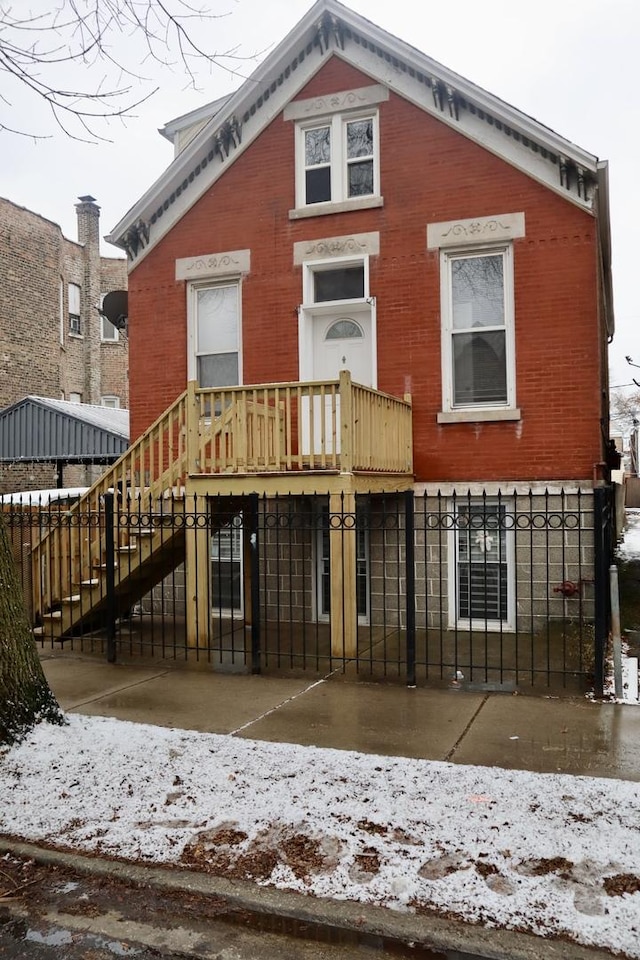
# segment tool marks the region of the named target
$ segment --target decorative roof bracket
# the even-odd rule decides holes
[[[133,261],[139,250],[143,249],[148,245],[150,234],[149,222],[139,219],[127,232],[122,240],[129,259]]]
[[[572,170],[572,164],[564,156],[558,156],[560,179],[560,184],[569,191],[571,190]]]
[[[446,89],[447,101],[450,116],[457,121],[459,118],[459,101],[457,91],[453,88],[447,85]]]
[[[317,31],[316,38],[322,54],[328,51],[333,40],[339,49],[344,49],[344,30],[342,22],[334,15],[325,10],[325,12],[317,25]]]
[[[437,77],[431,75],[430,80],[435,107],[442,112],[448,111],[449,115],[457,121],[459,118],[459,104],[460,100],[458,92],[451,85],[446,85]]]
[[[234,116],[224,122],[216,136],[214,145],[215,151],[220,157],[222,161],[228,157],[232,147],[238,147],[241,142],[241,136],[242,128],[236,117]]]

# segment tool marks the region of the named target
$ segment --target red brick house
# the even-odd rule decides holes
[[[373,629],[410,590],[388,557],[381,562],[373,537],[331,519],[357,514],[356,499],[368,500],[369,515],[380,514],[384,498],[440,496],[438,509],[450,518],[432,542],[430,521],[415,535],[414,614],[398,613],[395,629],[423,628],[484,637],[485,644],[520,633],[524,618],[535,635],[541,623],[565,620],[594,611],[585,559],[594,537],[575,501],[606,479],[607,342],[613,331],[607,179],[607,164],[333,0],[320,0],[237,92],[169,123],[163,132],[175,145],[175,160],[116,227],[109,238],[128,252],[131,437],[143,436],[158,417],[155,435],[121,471],[124,481],[178,488],[189,498],[234,497],[232,513],[246,517],[248,495],[290,497],[300,511],[310,494],[323,501],[307,567],[288,541],[287,563],[265,589],[277,620],[330,621],[332,653],[354,656],[362,623]],[[233,524],[223,545],[201,547],[215,564],[236,563],[236,593],[224,602],[250,622],[246,556],[233,548]],[[186,545],[187,603],[212,592],[211,572]],[[534,537],[533,511],[548,517],[550,495],[563,532],[552,544],[546,521]],[[528,546],[516,543],[520,497],[528,497]],[[188,618],[191,635],[207,633],[208,603]],[[574,511],[583,534],[572,539],[563,517]],[[181,395],[188,412],[165,420]],[[383,589],[397,575],[402,582],[391,598]],[[269,544],[263,544],[262,562],[269,567]]]

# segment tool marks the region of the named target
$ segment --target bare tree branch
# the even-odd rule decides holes
[[[135,110],[159,89],[157,73],[168,70],[184,73],[189,86],[196,88],[198,75],[202,68],[218,67],[234,75],[240,75],[239,64],[257,57],[239,57],[237,47],[220,52],[210,52],[200,40],[201,26],[214,23],[226,15],[195,6],[188,0],[13,0],[0,0],[0,81],[4,74],[0,103],[0,133],[23,135],[38,138],[49,136],[47,132],[28,132],[15,120],[17,92],[26,90],[33,99],[46,105],[54,125],[72,139],[94,141],[108,139],[104,132],[105,122],[117,118],[124,120],[135,116]],[[95,80],[97,69],[102,74]]]
[[[628,392],[613,388],[611,391],[610,398],[611,420],[620,432],[627,434],[636,426],[640,420],[640,390],[635,390]]]

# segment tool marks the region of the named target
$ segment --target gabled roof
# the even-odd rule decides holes
[[[39,396],[28,396],[0,411],[0,462],[43,462],[63,461],[67,463],[110,463],[119,458],[129,445],[129,410],[109,408],[95,405],[73,403]]]
[[[115,227],[108,239],[127,250],[130,260],[137,263],[199,199],[324,64],[330,56],[337,55],[367,75],[539,181],[577,205],[595,213],[604,221],[600,229],[608,236],[608,208],[606,198],[606,164],[558,134],[345,7],[336,0],[319,0],[236,92],[168,124],[163,132],[171,137],[190,123],[207,121],[154,184]]]
[[[199,123],[207,122],[221,111],[233,94],[228,94],[214,101],[194,109],[186,114],[180,116],[168,122],[164,127],[159,129],[159,133],[174,144],[177,136],[184,131],[194,127]]]

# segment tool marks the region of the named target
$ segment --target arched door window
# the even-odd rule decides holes
[[[325,340],[352,339],[362,339],[364,335],[363,331],[360,325],[353,320],[348,318],[341,318],[331,323],[325,335]]]

